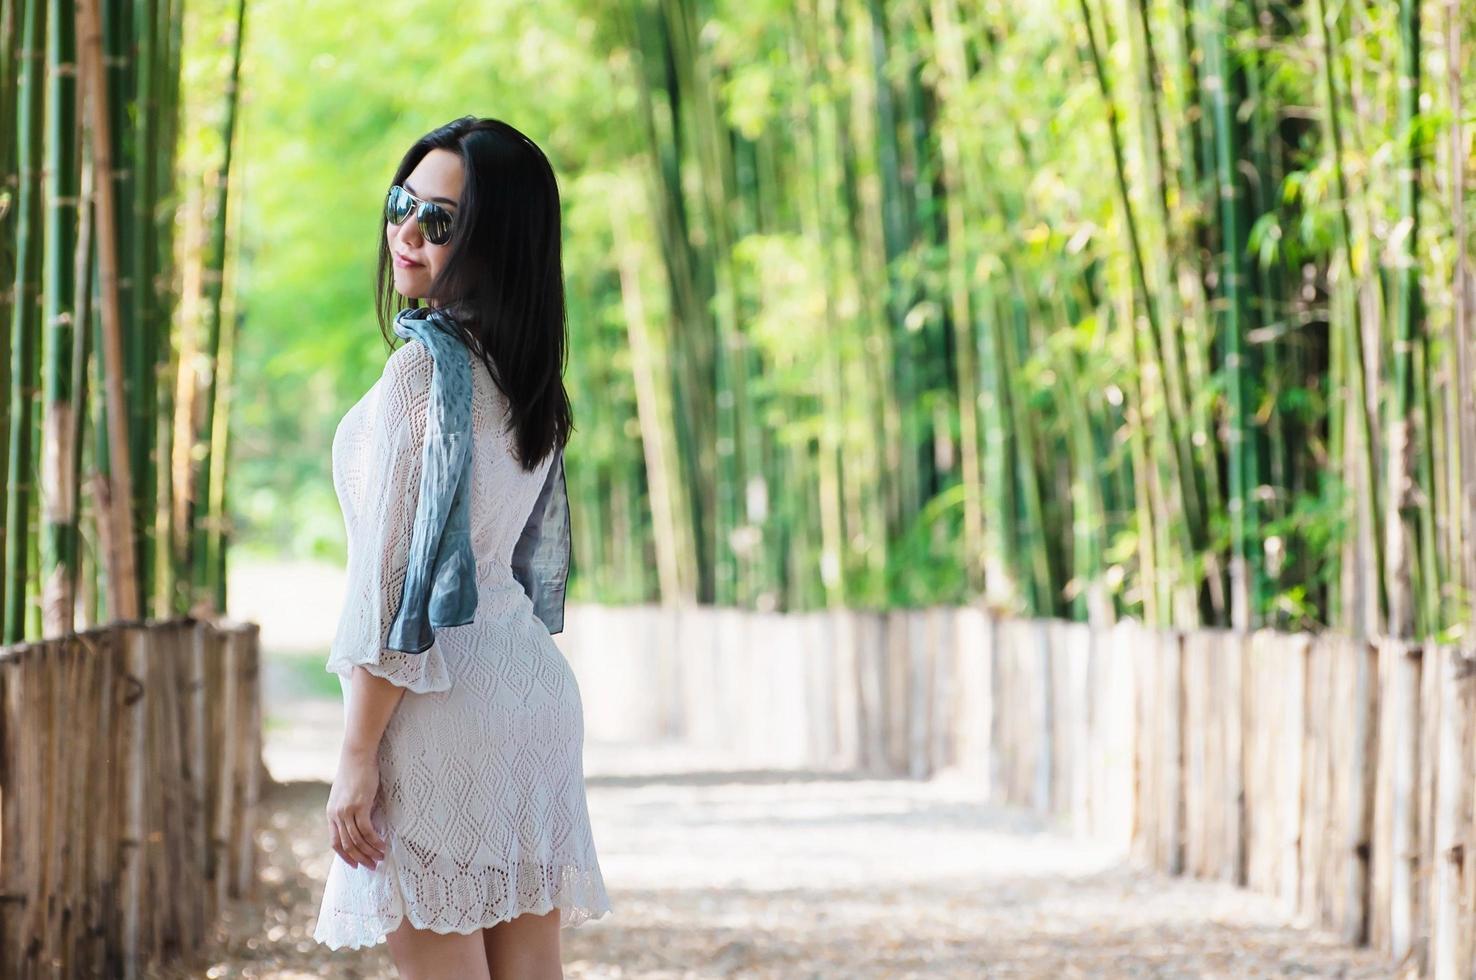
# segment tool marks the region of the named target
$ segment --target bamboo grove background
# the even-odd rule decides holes
[[[255,195],[241,234],[251,259],[240,357],[262,396],[238,405],[239,523],[252,548],[341,558],[342,530],[326,466],[333,425],[383,366],[368,299],[383,189],[394,162],[416,136],[470,109],[512,120],[548,150],[562,181],[575,435],[568,458],[576,552],[570,592],[581,601],[689,600],[770,610],[967,603],[982,595],[1000,613],[1173,625],[1323,629],[1461,641],[1470,619],[1476,558],[1470,242],[1472,6],[1455,2],[1152,0],[825,0],[488,3],[469,8],[427,0],[352,15],[346,0],[326,0],[309,22],[280,0],[257,0],[243,169]],[[390,35],[404,38],[397,58],[346,56]],[[445,43],[432,71],[417,53]]]
[[[223,282],[228,238],[227,192],[244,14],[242,0],[191,15],[186,55],[186,12],[179,0],[0,0],[0,324],[0,455],[5,517],[1,527],[4,642],[65,633],[99,623],[224,609],[226,415],[215,410],[228,391],[234,321]]]
[[[1463,636],[1476,576],[1476,432],[1470,244],[1472,6],[1456,2],[1063,0],[1042,3],[848,0],[718,4],[674,2],[629,4],[630,63],[649,158],[651,246],[616,243],[661,592],[768,608],[954,600],[981,592],[1008,612],[1104,621],[1127,614],[1162,625],[1333,627],[1359,634]],[[583,546],[614,563],[631,510],[592,523],[606,536]]]
[[[1431,636],[1452,643],[1465,634],[1476,575],[1469,229],[1472,9],[1455,1],[1216,0],[808,0],[750,3],[686,0],[457,4],[426,0],[364,10],[324,0],[309,19],[285,0],[255,0],[250,50],[236,52],[238,4],[200,5],[201,56],[176,93],[136,66],[175,50],[172,40],[132,46],[129,120],[163,126],[190,97],[172,178],[139,185],[135,166],[116,178],[119,242],[153,234],[155,252],[120,247],[119,320],[153,327],[122,329],[125,394],[155,365],[158,401],[127,397],[130,453],[98,452],[101,411],[78,412],[80,473],[108,473],[126,455],[147,594],[178,604],[221,589],[222,534],[236,526],[250,549],[341,557],[342,527],[326,464],[333,425],[383,366],[369,299],[384,184],[399,154],[418,135],[468,110],[510,119],[546,147],[561,177],[576,436],[570,454],[578,599],[684,599],[778,610],[971,601],[1019,615]],[[39,596],[46,536],[10,528]],[[244,130],[236,188],[219,179],[233,129]],[[25,41],[24,3],[10,2],[7,52]],[[119,159],[156,152],[170,140],[120,138]],[[221,285],[227,240],[242,254],[234,290]],[[389,35],[403,39],[396,58],[360,56]],[[231,371],[251,379],[250,398],[226,399]],[[13,328],[12,355],[47,351]],[[250,199],[232,226],[224,203]],[[73,283],[90,320],[100,305]],[[235,70],[245,89],[236,123]]]

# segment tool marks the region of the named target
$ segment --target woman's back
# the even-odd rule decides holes
[[[354,526],[366,512],[367,494],[384,489],[386,474],[374,472],[373,463],[393,447],[412,450],[422,447],[434,361],[427,347],[413,340],[393,351],[380,378],[344,416],[335,434],[333,448],[334,483],[343,504],[346,527],[352,541]],[[551,453],[528,471],[516,457],[515,432],[507,427],[511,407],[482,362],[467,350],[473,377],[472,429],[474,436],[469,504],[472,542],[478,564],[509,573],[513,550],[558,453]],[[419,486],[407,486],[408,499],[399,499],[385,515],[396,528],[412,526]],[[414,431],[401,431],[398,427],[419,428],[419,438]]]
[[[472,460],[470,470],[469,523],[477,570],[478,603],[472,624],[436,629],[433,645],[417,655],[383,647],[402,587],[416,506],[433,367],[430,351],[415,340],[392,352],[381,378],[341,420],[333,443],[333,472],[349,539],[348,584],[328,667],[347,683],[356,665],[408,689],[385,729],[379,752],[381,783],[378,809],[389,850],[377,869],[333,864],[315,937],[330,946],[374,944],[407,917],[416,928],[467,933],[530,910],[540,914],[558,906],[562,925],[576,925],[609,910],[588,817],[582,770],[583,714],[577,680],[516,575],[556,552],[526,555],[529,528],[541,526],[533,508],[549,505],[550,467],[562,461],[557,450],[526,471],[515,456],[514,432],[507,431],[508,403],[479,360],[473,360]],[[539,586],[555,579],[541,569],[532,575]],[[560,623],[563,579],[557,579]]]

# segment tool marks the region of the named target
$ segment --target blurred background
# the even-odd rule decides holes
[[[1465,220],[1470,110],[1461,72],[1469,11],[1453,4],[1092,2],[382,5],[367,11],[253,2],[244,58],[233,193],[237,343],[227,499],[233,569],[250,559],[342,561],[342,524],[326,469],[336,419],[373,382],[386,355],[368,301],[383,185],[404,148],[421,133],[467,110],[513,120],[547,149],[562,182],[571,355],[567,378],[580,426],[570,453],[577,563],[572,597],[609,602],[692,600],[766,610],[969,601],[978,596],[1013,612],[1078,619],[1135,616],[1151,623],[1459,635],[1470,614],[1471,551],[1463,467],[1471,461]],[[187,90],[208,120],[229,52],[203,11]],[[206,169],[219,140],[204,126],[185,150]]]
[[[1374,975],[1470,970],[1476,868],[1459,845],[1476,837],[1472,614],[1476,603],[1476,301],[1471,266],[1475,7],[1457,0],[580,0],[347,3],[2,0],[5,175],[7,501],[4,635],[11,645],[130,618],[198,617],[260,625],[264,914],[224,913],[229,933],[211,975],[380,975],[384,951],[329,963],[307,939],[329,853],[318,826],[342,731],[340,686],[324,667],[343,589],[344,527],[329,473],[334,426],[378,376],[388,352],[371,305],[384,193],[400,155],[421,134],[467,112],[508,120],[542,146],[560,179],[575,434],[566,453],[574,549],[564,647],[584,691],[591,812],[616,915],[564,941],[572,976]],[[89,106],[52,67],[75,50],[107,96]]]

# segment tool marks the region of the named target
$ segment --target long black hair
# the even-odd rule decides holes
[[[431,148],[455,152],[463,159],[464,177],[447,260],[429,288],[429,295],[453,315],[469,348],[483,363],[509,402],[521,464],[529,471],[550,452],[565,445],[573,429],[572,409],[561,379],[567,356],[567,328],[561,255],[561,209],[556,179],[546,156],[529,138],[504,121],[467,115],[449,122],[418,139],[404,155],[389,185],[402,184]],[[397,342],[392,325],[399,308],[419,306],[419,300],[399,297],[394,290],[390,248],[381,211],[378,227],[379,257],[376,278],[376,309],[381,331],[392,349]]]

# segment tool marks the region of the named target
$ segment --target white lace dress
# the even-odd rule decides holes
[[[610,910],[593,840],[583,775],[583,707],[575,676],[510,567],[513,549],[534,506],[554,453],[526,472],[514,455],[513,433],[504,431],[509,405],[481,362],[470,354],[474,378],[470,527],[477,562],[478,604],[472,624],[437,629],[435,643],[420,655],[383,648],[404,580],[417,497],[433,360],[425,345],[412,340],[391,353],[381,377],[339,422],[332,448],[333,478],[348,534],[348,584],[327,667],[339,675],[345,695],[354,664],[407,689],[384,731],[379,751],[380,791],[371,819],[388,844],[379,868],[352,867],[334,854],[314,939],[335,949],[377,944],[406,918],[417,928],[466,934],[528,912],[540,915],[558,907],[561,926],[576,926]]]

